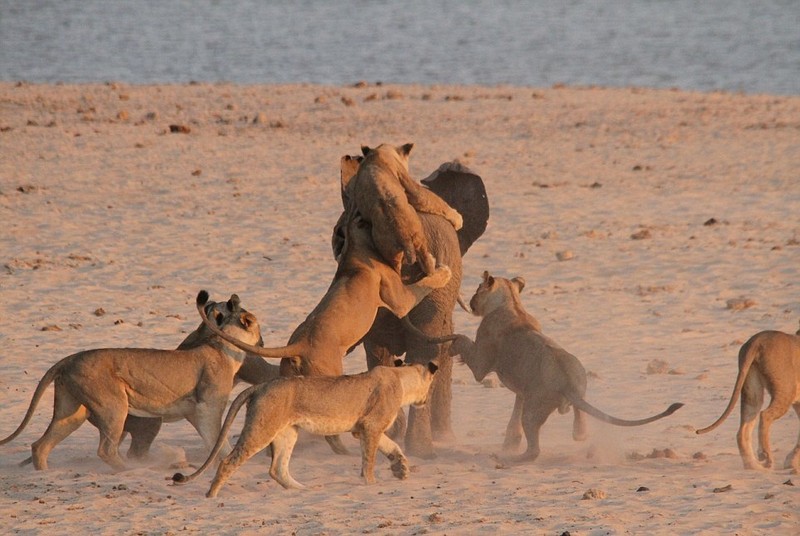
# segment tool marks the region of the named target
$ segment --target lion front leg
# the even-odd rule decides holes
[[[206,402],[199,402],[195,407],[194,412],[186,416],[187,419],[200,435],[206,448],[206,453],[211,452],[215,445],[221,429],[222,419],[227,400],[222,401]],[[220,450],[220,456],[226,456],[231,453],[232,449],[227,437]]]
[[[376,482],[374,473],[375,461],[376,456],[380,441],[380,435],[385,435],[372,429],[368,430],[361,430],[354,433],[359,439],[361,445],[362,457],[362,476],[367,484],[372,484]]]
[[[746,378],[745,383],[742,390],[740,408],[740,424],[737,434],[737,444],[745,469],[758,469],[762,467],[757,460],[753,449],[752,440],[752,436],[764,397],[763,388],[755,375],[749,374]]]
[[[388,458],[391,463],[391,469],[394,476],[399,479],[406,479],[410,472],[407,460],[398,444],[393,441],[384,434],[381,433],[378,444],[378,450]]]
[[[795,446],[788,454],[785,459],[784,464],[784,469],[791,469],[794,474],[800,473],[800,434],[798,434],[797,442]],[[793,404],[793,408],[800,419],[800,402]]]

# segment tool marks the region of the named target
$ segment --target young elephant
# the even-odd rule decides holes
[[[268,445],[272,446],[270,476],[285,488],[300,488],[304,487],[290,475],[288,465],[300,429],[320,434],[335,434],[351,432],[360,440],[362,452],[362,475],[367,483],[375,483],[374,470],[376,451],[380,451],[390,460],[393,473],[397,478],[405,479],[409,472],[407,461],[399,446],[384,434],[395,419],[400,407],[410,404],[423,405],[426,401],[437,365],[431,361],[427,366],[419,364],[391,367],[380,366],[361,374],[332,377],[290,377],[251,387],[240,393],[232,403],[216,445],[203,465],[191,475],[174,474],[173,479],[176,483],[186,483],[200,475],[213,461],[225,439],[240,408],[247,403],[246,420],[238,441],[232,452],[219,465],[207,497],[215,497],[222,486],[238,467]]]
[[[792,407],[800,418],[800,330],[794,335],[776,331],[762,331],[751,337],[741,348],[738,355],[739,370],[730,400],[722,415],[710,426],[697,430],[696,434],[704,434],[717,428],[731,413],[738,397],[741,393],[741,416],[737,439],[738,447],[745,469],[756,469],[760,466],[753,452],[752,433],[759,415],[759,458],[764,460],[764,467],[771,468],[773,463],[769,437],[771,423],[781,417]],[[785,459],[783,468],[791,468],[795,474],[800,472],[800,437]],[[760,411],[763,404],[765,388],[771,397],[770,404],[764,411]]]
[[[460,334],[451,347],[452,355],[460,354],[462,361],[468,365],[476,380],[480,381],[490,372],[494,371],[505,385],[516,394],[515,406],[507,429],[504,447],[509,449],[519,446],[523,430],[527,441],[527,450],[515,461],[534,461],[540,453],[539,442],[540,429],[552,412],[566,413],[572,405],[574,414],[573,435],[574,440],[583,440],[587,436],[584,412],[602,421],[619,426],[636,426],[646,424],[670,415],[684,405],[676,402],[665,411],[654,416],[638,420],[625,420],[613,417],[592,406],[584,399],[586,388],[586,373],[580,361],[542,333],[538,322],[524,310],[519,294],[525,283],[520,276],[511,280],[493,277],[484,271],[483,279],[470,303],[474,314],[482,317],[474,342]]]
[[[50,384],[55,383],[53,418],[43,436],[31,445],[34,468],[46,470],[49,452],[88,419],[100,432],[99,457],[115,469],[121,470],[126,467],[118,452],[126,416],[155,417],[171,420],[186,418],[197,430],[210,450],[218,436],[222,418],[233,384],[233,379],[246,353],[216,336],[189,350],[161,350],[132,348],[87,350],[63,358],[48,370],[38,384],[22,423],[11,435],[0,441],[0,445],[8,443],[20,434],[32,418],[35,409]],[[257,320],[250,312],[225,318],[218,329],[228,337],[255,345],[261,338]],[[198,296],[198,308],[202,318],[206,316],[202,307],[209,295],[203,290]]]

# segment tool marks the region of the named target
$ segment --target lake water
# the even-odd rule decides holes
[[[0,80],[42,82],[99,82],[112,80],[133,83],[205,82],[268,83],[307,82],[342,85],[360,80],[404,83],[550,86],[559,83],[578,85],[674,87],[685,89],[740,91],[748,93],[800,94],[800,0],[600,0],[544,1],[481,0],[467,1],[306,0],[286,1],[252,0],[0,0]]]

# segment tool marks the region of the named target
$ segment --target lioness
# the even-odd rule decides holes
[[[759,458],[764,460],[764,467],[771,468],[773,464],[769,435],[771,423],[786,413],[791,405],[800,418],[800,329],[795,335],[774,331],[762,331],[752,336],[740,349],[738,355],[739,370],[730,400],[722,415],[710,426],[697,430],[697,434],[707,433],[718,427],[731,413],[738,397],[741,393],[741,415],[737,438],[738,447],[745,469],[755,469],[760,467],[753,452],[752,434],[759,411]],[[800,436],[797,443],[784,460],[784,468],[791,468],[795,474],[800,472]],[[764,388],[771,396],[770,404],[764,411],[760,411],[764,400]]]
[[[346,176],[343,159],[342,180],[343,197],[350,201],[354,206],[372,226],[372,239],[381,256],[400,274],[404,263],[413,264],[418,261],[424,273],[430,275],[436,270],[436,260],[430,252],[417,211],[444,216],[458,231],[463,223],[461,215],[441,198],[412,179],[408,171],[408,157],[414,144],[409,143],[399,147],[383,144],[373,149],[362,145],[364,160],[357,166],[355,175]]]
[[[31,419],[35,409],[50,383],[55,383],[53,419],[45,432],[31,447],[34,467],[40,470],[46,469],[49,452],[88,419],[100,432],[98,456],[116,470],[124,469],[125,465],[118,451],[126,416],[159,417],[167,420],[185,418],[196,428],[209,450],[217,439],[223,414],[233,385],[233,378],[246,353],[215,336],[196,347],[188,350],[120,349],[102,349],[82,351],[64,358],[50,368],[38,384],[22,423],[11,435],[0,441],[0,445],[10,442],[21,433]],[[260,340],[260,330],[255,317],[248,312],[234,318],[217,315],[224,321],[218,329],[231,337],[238,338],[251,345]],[[202,290],[197,299],[200,316],[205,318],[203,307],[209,295]]]
[[[358,343],[371,327],[379,307],[385,307],[401,319],[430,292],[447,284],[452,274],[447,266],[436,267],[434,273],[412,284],[404,284],[399,275],[382,260],[372,244],[370,225],[354,211],[347,223],[344,250],[340,256],[337,271],[329,288],[319,303],[291,335],[288,345],[275,348],[263,348],[245,344],[223,333],[211,323],[207,326],[216,334],[250,353],[264,357],[281,358],[281,375],[318,375],[337,376],[343,373],[343,357]],[[409,322],[405,322],[407,329],[414,329]]]
[[[674,403],[666,411],[648,418],[637,420],[625,420],[610,416],[591,405],[584,398],[586,387],[586,373],[580,361],[542,333],[538,322],[524,310],[519,294],[525,283],[521,276],[510,280],[492,276],[484,271],[483,280],[470,302],[474,314],[482,317],[474,344],[467,336],[459,335],[451,347],[452,355],[460,354],[462,361],[468,365],[476,380],[480,381],[490,372],[495,371],[500,379],[516,396],[513,413],[507,429],[504,447],[508,449],[518,447],[523,429],[527,442],[527,451],[513,460],[518,461],[534,461],[539,455],[539,432],[549,415],[556,409],[565,414],[571,405],[574,411],[573,438],[580,441],[586,438],[586,426],[584,412],[600,420],[619,426],[638,426],[660,419],[673,413],[684,404]]]
[[[163,419],[159,417],[139,417],[129,414],[125,422],[124,431],[130,433],[131,437],[130,446],[127,453],[127,458],[140,459],[147,457],[151,445],[160,430]],[[279,367],[268,362],[259,356],[247,355],[234,378],[234,383],[241,380],[251,384],[255,384],[269,381],[279,376]],[[213,318],[220,325],[230,320],[237,322],[247,310],[242,307],[238,295],[232,294],[229,300],[221,302],[209,301],[205,306],[206,316]],[[207,342],[212,333],[201,320],[199,326],[184,339],[177,349],[181,350],[194,348]]]
[[[206,496],[214,497],[233,472],[255,454],[271,444],[272,458],[269,473],[283,488],[304,488],[290,475],[288,465],[300,428],[316,434],[336,434],[348,432],[359,438],[362,452],[362,475],[368,484],[375,482],[374,471],[376,453],[379,449],[390,461],[393,474],[400,479],[407,478],[409,471],[407,460],[399,446],[384,434],[395,419],[401,406],[410,404],[421,405],[425,404],[434,374],[438,368],[434,361],[426,365],[416,364],[393,367],[379,366],[361,374],[333,377],[297,377],[281,378],[270,383],[253,386],[240,393],[233,401],[224,422],[218,441],[205,463],[191,475],[174,474],[173,479],[176,483],[186,483],[201,474],[216,457],[241,406],[247,402],[246,419],[237,443],[230,454],[220,462],[216,475]]]

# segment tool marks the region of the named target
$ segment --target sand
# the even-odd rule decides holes
[[[444,161],[459,160],[484,177],[492,210],[488,230],[464,258],[463,295],[470,297],[484,269],[501,276],[526,278],[523,302],[549,335],[580,358],[590,373],[587,399],[619,417],[637,418],[660,411],[675,400],[686,404],[676,415],[643,427],[622,429],[590,420],[590,439],[573,443],[570,416],[552,415],[542,434],[542,454],[535,463],[514,467],[497,460],[514,396],[495,380],[479,385],[463,365],[454,367],[454,441],[436,445],[437,459],[410,458],[414,470],[407,481],[394,480],[386,462],[379,462],[378,483],[367,487],[359,477],[360,457],[332,455],[322,438],[304,434],[292,460],[292,474],[310,489],[284,490],[267,476],[267,456],[257,456],[238,471],[215,499],[205,499],[211,473],[184,487],[171,485],[172,463],[203,461],[202,443],[187,422],[164,425],[149,460],[117,474],[96,457],[97,430],[87,423],[52,452],[48,472],[18,466],[50,420],[52,387],[21,437],[0,448],[0,531],[7,534],[69,533],[126,534],[344,534],[791,534],[800,532],[800,478],[781,466],[797,437],[798,422],[792,413],[773,425],[773,448],[780,467],[769,471],[744,471],[735,442],[738,410],[716,431],[699,437],[693,431],[714,421],[727,403],[736,373],[738,348],[754,333],[770,328],[795,333],[800,317],[800,97],[641,89],[412,86],[243,86],[227,85],[133,86],[115,83],[92,85],[39,85],[0,83],[0,283],[2,312],[0,374],[0,437],[9,434],[20,422],[39,378],[55,360],[85,348],[127,346],[173,348],[198,324],[193,298],[201,288],[220,300],[235,292],[260,320],[266,344],[281,345],[324,293],[335,271],[329,235],[340,211],[338,158],[366,144],[415,142],[410,171],[422,179]],[[473,337],[479,320],[456,310],[457,330]],[[364,353],[359,348],[344,360],[347,372],[365,370]]]

